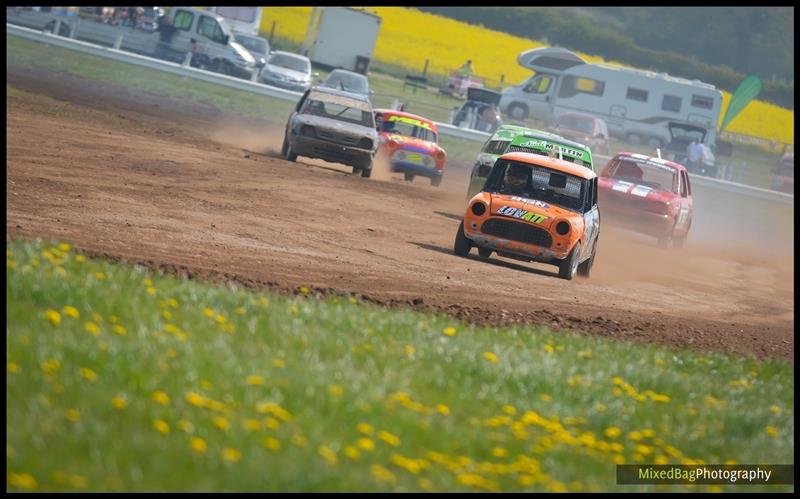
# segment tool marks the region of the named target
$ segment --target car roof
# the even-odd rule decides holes
[[[299,59],[308,60],[310,63],[310,59],[306,56],[292,52],[275,50],[270,53],[270,56],[275,55],[284,55]]]
[[[341,90],[336,88],[331,87],[319,86],[315,86],[310,89],[311,91],[346,97],[366,102],[370,102],[369,98],[363,94]]]
[[[586,179],[591,179],[597,176],[592,170],[584,166],[575,164],[575,163],[553,157],[521,152],[510,152],[502,155],[499,159],[503,159],[545,167]]]
[[[643,154],[630,152],[620,152],[611,159],[624,158],[632,158],[639,161],[673,168],[677,170],[685,170],[684,166],[678,163],[661,158],[648,156]]]
[[[520,137],[524,137],[528,138],[541,140],[579,149],[591,152],[588,146],[584,144],[570,140],[560,135],[536,130],[524,132],[512,138],[512,142],[517,140],[521,140]]]
[[[403,111],[385,108],[378,108],[373,110],[375,113],[388,114],[406,117],[415,119],[431,124],[435,127],[436,123],[432,120],[419,115],[414,114]]]
[[[344,69],[338,68],[333,70],[327,75],[329,76],[335,73],[340,74],[342,73],[359,77],[366,79],[366,76],[362,74],[352,71]]]

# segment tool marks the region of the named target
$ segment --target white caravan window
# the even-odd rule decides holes
[[[549,89],[551,85],[553,78],[548,75],[542,75],[533,78],[524,88],[523,91],[527,93],[532,93],[541,94],[546,93]]]
[[[585,93],[598,96],[602,96],[604,92],[605,82],[584,77],[576,77],[572,75],[567,75],[564,78],[559,91],[559,97],[566,98],[574,96],[579,93]]]
[[[648,91],[631,87],[630,86],[627,90],[626,98],[632,100],[644,102],[647,102],[648,98]]]
[[[691,105],[695,107],[706,109],[713,109],[713,99],[709,97],[697,95],[692,95]]]
[[[662,105],[662,109],[666,111],[679,112],[681,107],[682,100],[680,97],[669,95],[665,95],[663,99]]]

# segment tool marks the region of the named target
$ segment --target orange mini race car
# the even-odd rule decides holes
[[[446,165],[446,152],[439,144],[438,128],[435,122],[421,116],[391,109],[375,109],[375,118],[379,139],[378,155],[384,156],[389,162],[391,171],[403,173],[406,181],[412,182],[417,175],[429,178],[432,186],[439,186],[442,180]]]
[[[503,257],[554,264],[559,268],[558,276],[569,281],[577,274],[588,277],[595,258],[600,223],[598,207],[598,180],[596,174],[588,168],[558,158],[527,153],[512,152],[502,155],[495,163],[482,190],[469,201],[464,217],[455,237],[454,252],[460,256],[467,256],[473,246],[477,247],[480,258],[487,259],[494,252]]]

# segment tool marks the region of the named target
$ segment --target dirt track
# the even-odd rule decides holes
[[[442,311],[470,322],[485,324],[533,323],[616,338],[793,361],[794,301],[792,252],[765,257],[722,240],[715,247],[691,241],[683,251],[662,250],[647,238],[603,227],[592,278],[570,282],[557,279],[555,266],[519,263],[494,257],[489,262],[455,257],[452,253],[453,238],[460,219],[467,182],[465,169],[452,166],[438,190],[420,179],[411,185],[380,170],[370,180],[350,175],[347,167],[301,158],[297,165],[277,158],[283,130],[274,124],[228,116],[214,108],[191,105],[149,94],[139,94],[69,76],[7,65],[7,85],[27,92],[7,92],[7,235],[14,237],[54,237],[91,252],[203,278],[236,280],[249,286],[291,291],[299,286],[356,293],[383,304]]]

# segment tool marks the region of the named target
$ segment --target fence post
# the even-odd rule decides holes
[[[78,19],[76,18],[74,22],[71,25],[70,29],[69,38],[73,39],[75,38],[75,34],[77,29]]]
[[[270,47],[271,47],[273,43],[273,39],[276,26],[276,21],[273,21],[270,33],[269,39]]]
[[[425,77],[427,73],[429,62],[428,58],[427,60],[426,58],[422,74],[423,77]]]
[[[185,67],[186,67],[190,66],[192,58],[192,52],[190,51],[188,51],[185,56],[184,61],[182,65]]]
[[[123,37],[122,33],[121,35],[120,33],[115,40],[113,48],[118,50],[120,49]]]
[[[56,35],[60,35],[61,19],[56,18],[53,34]]]
[[[501,74],[500,79],[500,90],[502,90],[504,83],[504,74]]]

